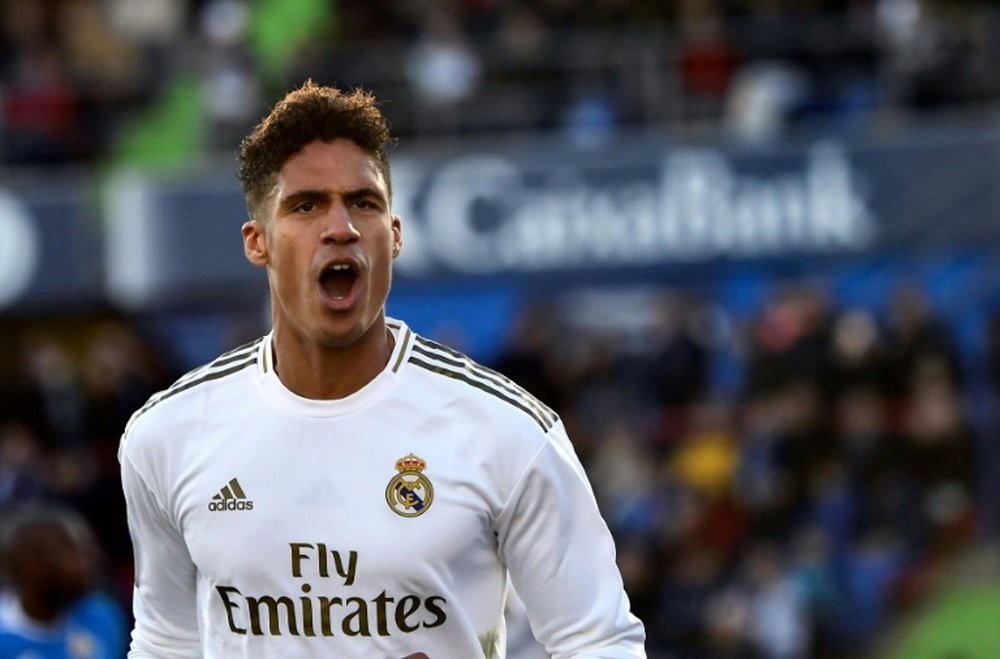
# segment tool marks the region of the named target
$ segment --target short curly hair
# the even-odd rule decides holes
[[[242,142],[240,147],[238,176],[243,188],[251,218],[263,218],[263,204],[276,182],[277,175],[287,160],[311,142],[318,140],[329,142],[339,138],[347,139],[357,144],[372,157],[386,184],[390,200],[392,195],[388,150],[393,142],[387,120],[377,107],[375,98],[371,93],[361,89],[345,92],[333,87],[318,85],[308,79],[302,86],[288,93]]]

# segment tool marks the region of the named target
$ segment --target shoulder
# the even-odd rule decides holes
[[[559,422],[557,414],[542,401],[506,376],[477,362],[459,351],[427,338],[414,334],[407,361],[419,373],[425,374],[429,381],[450,389],[455,396],[482,410],[494,409],[501,413],[523,417],[539,427],[546,434]]]
[[[178,410],[192,393],[225,383],[227,379],[258,363],[261,344],[267,337],[261,337],[226,352],[209,362],[184,374],[168,387],[152,395],[143,406],[134,412],[125,429],[125,435],[129,436],[137,425],[146,425],[158,418],[169,419],[176,419]]]

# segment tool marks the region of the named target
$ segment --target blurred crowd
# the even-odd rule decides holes
[[[860,309],[838,309],[820,288],[795,285],[777,292],[745,323],[732,322],[679,291],[662,295],[656,317],[644,327],[626,330],[580,323],[551,303],[529,311],[495,366],[552,403],[562,415],[593,482],[601,506],[618,543],[620,564],[636,611],[648,626],[650,655],[683,658],[757,657],[772,659],[872,656],[901,612],[920,601],[940,564],[975,536],[977,521],[974,431],[968,414],[957,343],[918,288],[901,288],[883,315]],[[739,371],[735,385],[720,386],[719,370],[730,359]]]
[[[841,308],[819,287],[791,285],[775,290],[751,316],[740,319],[678,290],[657,293],[644,322],[616,326],[609,315],[559,298],[528,305],[510,330],[508,343],[489,363],[552,405],[564,419],[619,547],[619,561],[636,613],[647,623],[650,655],[681,659],[737,657],[770,659],[868,657],[900,615],[925,595],[939,565],[978,536],[980,522],[973,454],[976,445],[958,344],[919,288],[901,288],[884,311]],[[120,434],[131,411],[183,371],[165,339],[142,332],[138,321],[110,318],[60,334],[30,328],[9,337],[14,356],[0,392],[0,510],[25,500],[55,500],[78,510],[97,532],[106,561],[102,588],[129,610],[132,559],[115,456]]]
[[[382,99],[400,137],[552,129],[589,144],[620,128],[640,125],[675,132],[766,139],[801,127],[848,132],[887,129],[926,109],[995,107],[1000,94],[996,70],[1000,60],[1000,9],[988,2],[929,0],[690,0],[439,0],[351,2],[312,0],[4,0],[0,9],[0,163],[14,164],[93,161],[145,155],[144,163],[183,148],[182,157],[221,149],[229,152],[275,98],[308,77],[343,86],[365,86]]]
[[[69,332],[55,322],[49,328],[37,323],[15,329],[6,327],[5,374],[0,383],[0,521],[5,521],[4,514],[25,502],[56,502],[80,513],[98,540],[101,555],[98,586],[129,611],[131,607],[132,571],[132,548],[126,524],[117,457],[118,443],[129,416],[153,394],[174,380],[176,367],[164,361],[165,347],[143,339],[132,322],[110,318],[91,324],[79,323]]]

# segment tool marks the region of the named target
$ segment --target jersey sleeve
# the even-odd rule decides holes
[[[127,519],[135,555],[135,583],[133,593],[133,612],[135,621],[128,657],[133,658],[201,657],[196,602],[196,570],[182,537],[162,504],[157,498],[123,445],[119,455],[123,487],[127,509]]]
[[[509,571],[512,583],[525,604],[532,631],[553,658],[594,658],[611,659],[645,657],[643,624],[629,611],[629,603],[615,559],[615,547],[609,529],[601,516],[590,484],[561,424],[557,423],[516,484],[498,520],[497,534],[501,555]]]

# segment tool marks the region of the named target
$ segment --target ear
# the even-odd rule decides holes
[[[260,267],[265,267],[268,263],[267,240],[266,232],[261,222],[257,220],[249,220],[242,225],[241,230],[243,239],[245,256],[250,263]]]
[[[403,245],[402,236],[402,225],[400,217],[397,214],[392,216],[391,226],[393,237],[392,257],[395,258],[399,256]]]

